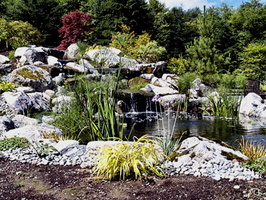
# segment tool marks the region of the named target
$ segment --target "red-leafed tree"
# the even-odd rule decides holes
[[[94,17],[91,15],[76,11],[70,13],[63,16],[62,18],[62,22],[63,26],[58,30],[59,36],[62,40],[57,48],[57,49],[64,50],[71,44],[83,39],[84,39],[86,33],[92,31],[88,24],[91,20]]]

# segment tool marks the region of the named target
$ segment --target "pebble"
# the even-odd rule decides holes
[[[176,161],[165,161],[162,166],[166,174],[171,175],[186,174],[190,174],[196,176],[207,176],[212,178],[218,181],[225,178],[231,181],[238,179],[251,181],[249,180],[261,178],[260,174],[251,170],[247,168],[242,167],[240,163],[234,161],[234,162],[229,160],[220,162],[221,163],[212,160],[199,162],[191,160],[185,159],[180,159]],[[65,155],[61,155],[57,153],[48,155],[48,156],[41,158],[37,155],[35,150],[31,148],[24,149],[10,149],[5,151],[1,151],[0,155],[8,158],[11,160],[17,160],[25,163],[26,162],[39,165],[50,165],[73,166],[78,165],[82,168],[93,168],[94,164],[96,161],[96,155],[92,153],[84,155],[80,153],[76,153],[75,156],[69,154]],[[236,189],[239,187],[235,184],[234,188]]]

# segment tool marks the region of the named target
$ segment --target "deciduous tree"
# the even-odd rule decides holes
[[[60,49],[66,49],[69,45],[85,38],[85,34],[93,30],[90,28],[89,24],[94,16],[91,15],[76,11],[73,12],[68,14],[67,14],[62,17],[62,23],[63,25],[58,31],[60,35],[59,36],[63,39],[60,44],[57,48]]]

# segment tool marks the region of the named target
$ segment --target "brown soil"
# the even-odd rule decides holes
[[[265,180],[256,180],[251,182],[247,181],[230,181],[225,179],[218,181],[205,177],[198,177],[183,175],[168,177],[162,179],[155,177],[150,177],[144,180],[140,181],[129,180],[125,181],[109,181],[93,179],[89,170],[83,169],[77,166],[66,167],[60,166],[40,166],[8,160],[0,156],[0,200],[9,200],[22,199],[27,200],[31,199],[38,200],[48,200],[92,199],[107,200],[111,199],[120,200],[132,199],[137,200],[148,199],[156,200],[191,199],[195,200],[197,199],[212,200],[216,199],[220,200],[245,199],[261,200],[266,199],[266,184]]]

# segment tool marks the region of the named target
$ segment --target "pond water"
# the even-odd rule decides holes
[[[263,122],[256,121],[253,119],[248,119],[240,117],[240,120],[227,120],[210,116],[204,116],[202,120],[194,118],[187,118],[171,116],[166,114],[162,115],[159,115],[153,112],[149,112],[147,113],[130,113],[127,121],[128,125],[127,129],[125,130],[128,134],[131,130],[133,135],[139,137],[145,134],[152,135],[156,136],[164,133],[168,133],[173,130],[174,136],[178,138],[183,134],[182,138],[184,139],[190,136],[200,136],[205,137],[212,140],[219,140],[227,143],[232,146],[237,147],[240,140],[241,140],[242,136],[246,139],[253,142],[260,142],[266,146],[266,124],[263,124]]]

